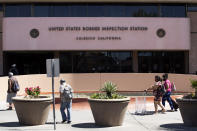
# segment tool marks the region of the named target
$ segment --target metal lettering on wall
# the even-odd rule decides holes
[[[50,32],[59,31],[57,32],[62,31],[77,31],[75,32],[82,31],[86,32],[89,31],[97,31],[95,32],[104,31],[118,31],[122,32],[129,31],[147,31],[148,29],[148,27],[144,26],[132,26],[128,27],[122,26],[108,26],[104,27],[94,26],[91,27],[87,26],[82,27],[78,26],[68,26],[64,27],[58,26],[60,27],[56,26],[53,26],[55,27],[49,27],[48,29]],[[122,40],[121,36],[109,36],[111,35],[107,36],[87,36],[83,35],[85,36],[77,36],[76,35],[75,40]]]

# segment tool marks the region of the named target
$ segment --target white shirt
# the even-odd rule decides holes
[[[73,92],[73,90],[71,86],[65,82],[61,85],[60,84],[59,92],[62,93],[63,93],[64,89],[66,90],[70,90],[72,94]]]

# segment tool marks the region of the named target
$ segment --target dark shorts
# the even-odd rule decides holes
[[[12,103],[12,97],[15,97],[16,95],[16,93],[8,93],[7,96],[7,103]]]

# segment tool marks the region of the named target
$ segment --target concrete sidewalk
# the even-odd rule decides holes
[[[185,131],[197,131],[197,127],[187,127],[183,125],[183,122],[179,111],[175,112],[168,112],[168,111],[164,114],[160,113],[156,114],[153,114],[154,109],[152,103],[148,102],[147,104],[146,102],[146,109],[147,107],[146,115],[135,115],[135,104],[130,104],[126,113],[126,114],[123,125],[122,126],[112,127],[103,127],[97,126],[94,124],[94,120],[90,109],[82,108],[84,109],[78,108],[74,108],[72,112],[72,123],[70,124],[60,124],[61,121],[61,116],[60,111],[56,109],[56,120],[59,124],[56,124],[56,130],[59,131],[64,131],[62,130],[71,131],[81,131],[85,130],[89,131],[94,130],[101,131],[99,130],[106,131],[127,131],[131,130],[136,131],[151,131],[164,130]],[[0,113],[0,131],[8,131],[12,130],[17,131],[42,131],[46,130],[47,131],[51,130],[52,131],[54,129],[53,122],[53,110],[51,110],[48,119],[47,123],[45,125],[37,126],[21,126],[18,122],[17,116],[15,111],[5,111],[1,110]],[[166,109],[170,109],[168,105],[168,103]]]

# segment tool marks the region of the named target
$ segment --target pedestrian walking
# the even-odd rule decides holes
[[[155,113],[158,113],[158,105],[161,107],[162,111],[163,114],[165,111],[164,107],[161,105],[161,100],[163,93],[162,89],[162,85],[161,78],[159,76],[155,76],[155,84],[149,88],[144,91],[151,90],[153,90],[154,100]]]
[[[19,86],[18,81],[15,77],[14,77],[12,72],[9,72],[8,74],[9,80],[8,78],[8,83],[7,98],[7,103],[9,103],[9,108],[6,110],[12,110],[12,105],[13,101],[12,103],[12,97],[15,97],[17,93],[18,90],[15,89],[16,84],[18,86]]]
[[[71,115],[72,105],[73,91],[72,87],[68,84],[66,82],[64,79],[61,79],[60,82],[60,90],[59,88],[60,96],[61,103],[60,107],[60,111],[62,116],[62,123],[66,122],[67,120],[67,123],[71,123]],[[65,109],[67,110],[67,114],[65,113]]]
[[[162,98],[162,103],[165,108],[165,101],[167,100],[170,106],[171,110],[169,110],[173,112],[174,110],[172,109],[174,109],[171,97],[170,97],[172,89],[171,87],[171,83],[169,79],[168,81],[168,74],[166,73],[162,75],[162,76],[164,83],[163,85],[166,91]]]

